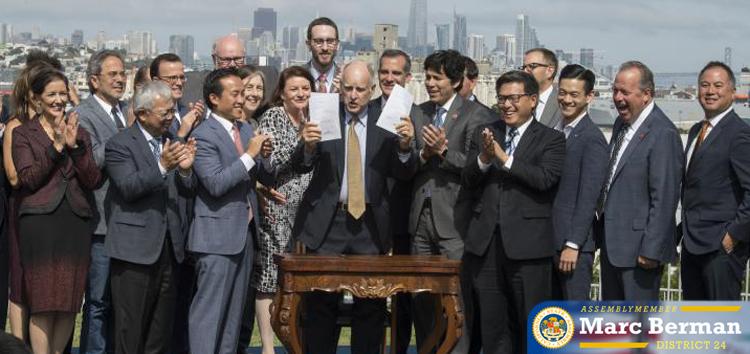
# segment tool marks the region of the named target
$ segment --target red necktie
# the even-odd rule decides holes
[[[327,93],[327,76],[325,73],[321,73],[318,78],[319,88],[318,92],[323,93]]]

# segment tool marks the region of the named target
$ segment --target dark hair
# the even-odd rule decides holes
[[[58,58],[49,55],[48,53],[41,50],[32,50],[27,53],[25,65],[28,66],[34,65],[41,62],[46,63],[50,65],[54,68],[59,71],[64,71],[64,68]]]
[[[640,81],[639,86],[642,91],[650,90],[652,97],[655,90],[654,77],[652,72],[646,65],[639,61],[627,61],[620,66],[618,73],[630,69],[637,69],[640,74]]]
[[[522,83],[524,86],[524,93],[527,95],[539,95],[539,86],[538,84],[532,75],[524,71],[518,70],[513,70],[505,73],[498,78],[496,82],[496,91],[500,91],[501,86],[508,83]]]
[[[330,26],[334,28],[336,33],[336,39],[338,40],[339,39],[339,35],[338,28],[334,21],[327,17],[320,17],[315,19],[308,25],[307,32],[307,40],[311,40],[312,38],[312,28],[319,25],[325,25]]]
[[[455,92],[461,89],[463,81],[465,67],[465,63],[462,55],[458,51],[452,50],[438,50],[429,55],[424,62],[424,71],[431,70],[438,73],[443,72],[450,80],[452,84],[458,83],[458,87],[455,88]]]
[[[405,59],[404,72],[409,74],[411,71],[411,60],[408,54],[402,50],[396,49],[386,49],[381,55],[379,61],[379,66],[382,65],[383,58],[393,58],[402,57]]]
[[[718,61],[712,61],[707,63],[700,72],[698,78],[700,84],[700,79],[707,70],[714,68],[719,68],[724,70],[727,74],[731,83],[732,88],[736,88],[736,81],[735,76],[732,70],[729,66],[722,62]]]
[[[32,353],[30,349],[24,342],[13,336],[7,333],[0,331],[0,353],[11,354],[30,354]]]
[[[212,93],[220,97],[223,93],[224,88],[220,81],[224,78],[232,76],[241,77],[237,69],[232,67],[228,68],[222,68],[211,71],[206,77],[203,86],[203,95],[204,101],[211,110],[215,109],[215,107],[211,102],[209,98]]]
[[[474,80],[478,78],[479,73],[478,68],[475,62],[470,57],[466,56],[464,56],[465,68],[465,76],[470,80]]]
[[[595,74],[590,70],[580,65],[576,64],[571,64],[566,66],[561,70],[560,75],[560,81],[564,79],[571,79],[584,80],[584,85],[585,93],[588,94],[592,92],[595,84],[596,78]]]
[[[149,72],[150,70],[149,65],[144,65],[140,67],[139,67],[135,75],[134,80],[134,87],[136,87],[141,86],[150,81],[150,77]]]
[[[38,76],[43,69],[50,69],[57,70],[45,61],[35,61],[25,67],[18,76],[14,84],[11,98],[11,102],[15,109],[15,117],[19,119],[22,123],[28,121],[33,117],[29,115],[32,104],[30,99],[31,93],[31,79]]]
[[[283,103],[281,97],[285,88],[286,81],[292,78],[296,77],[300,77],[308,80],[311,86],[311,90],[315,91],[314,90],[314,85],[315,81],[313,77],[310,72],[306,69],[300,66],[291,66],[284,70],[280,73],[278,83],[270,101],[273,106],[281,106]]]
[[[556,76],[559,64],[556,56],[553,52],[548,49],[539,47],[540,48],[535,48],[525,51],[525,55],[535,52],[541,53],[547,65],[550,65],[554,67],[554,70],[552,78]]]
[[[175,54],[171,53],[165,53],[161,54],[154,58],[150,65],[150,75],[152,79],[159,77],[159,67],[162,62],[171,62],[169,63],[178,62],[182,62],[179,56]]]
[[[101,74],[103,62],[110,57],[117,57],[124,65],[124,61],[121,54],[118,51],[105,49],[97,52],[92,55],[89,60],[86,71],[87,83],[90,91],[93,95],[96,91],[91,82],[91,79],[93,76]]]
[[[67,93],[68,80],[64,74],[60,71],[48,65],[42,65],[38,71],[34,73],[34,76],[29,76],[29,87],[34,96],[41,96],[43,93],[46,86],[52,82],[58,80],[62,80],[66,87],[66,91]]]

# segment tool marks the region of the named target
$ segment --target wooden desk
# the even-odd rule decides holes
[[[299,317],[298,313],[302,293],[316,290],[330,292],[340,292],[345,290],[360,298],[385,298],[400,292],[416,293],[429,292],[439,296],[443,311],[436,311],[437,326],[420,350],[420,354],[429,352],[444,335],[444,340],[436,352],[440,354],[449,352],[455,345],[462,332],[463,315],[459,300],[459,275],[460,261],[448,259],[441,256],[327,256],[289,254],[277,257],[276,262],[279,266],[279,289],[271,306],[272,326],[276,334],[291,354],[302,354],[302,343],[300,338]]]

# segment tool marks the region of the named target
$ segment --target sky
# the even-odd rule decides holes
[[[482,34],[489,49],[494,48],[495,36],[505,33],[515,34],[515,16],[522,13],[528,15],[541,43],[548,48],[577,52],[583,47],[595,49],[595,63],[615,65],[634,59],[643,61],[656,72],[697,72],[709,60],[724,60],[724,47],[732,47],[732,67],[737,71],[744,66],[750,66],[750,18],[750,0],[635,0],[623,1],[601,0],[428,0],[428,32],[434,41],[435,24],[452,23],[452,11],[467,16],[468,33]],[[68,36],[76,29],[83,29],[85,41],[93,38],[100,29],[106,31],[109,38],[119,38],[129,30],[151,31],[155,35],[160,51],[168,50],[168,39],[170,34],[188,34],[194,36],[196,49],[200,55],[208,55],[213,40],[222,35],[233,32],[239,27],[252,27],[252,12],[259,7],[271,7],[276,10],[279,37],[283,26],[294,25],[304,28],[316,16],[328,16],[337,22],[341,31],[351,28],[371,34],[375,23],[391,23],[399,26],[399,35],[405,36],[408,28],[409,0],[353,0],[329,2],[318,1],[256,0],[0,0],[0,22],[12,24],[16,33],[32,30],[35,25],[44,33]]]

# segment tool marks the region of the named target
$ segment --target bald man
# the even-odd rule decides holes
[[[418,158],[413,147],[414,127],[406,117],[396,128],[398,136],[375,126],[381,111],[380,103],[369,101],[374,88],[372,69],[362,61],[354,61],[346,66],[343,71],[341,88],[343,100],[340,112],[342,139],[321,142],[321,130],[316,123],[306,123],[302,132],[303,144],[299,145],[292,158],[294,167],[301,172],[315,171],[306,192],[293,229],[293,237],[305,244],[311,254],[328,255],[354,254],[359,255],[384,254],[390,247],[387,177],[408,180],[415,173]],[[314,292],[305,299],[309,302],[307,320],[303,325],[307,345],[306,352],[320,354],[335,353],[338,340],[336,326],[338,295]],[[353,353],[377,353],[383,334],[384,300],[354,298],[351,345]]]
[[[217,39],[212,46],[212,57],[214,69],[230,67],[240,67],[246,65],[246,51],[244,43],[238,39],[237,35],[227,35]],[[185,73],[187,80],[183,88],[183,102],[196,102],[203,98],[202,90],[204,81],[210,70],[196,71]],[[205,117],[210,116],[209,112],[206,112]]]

